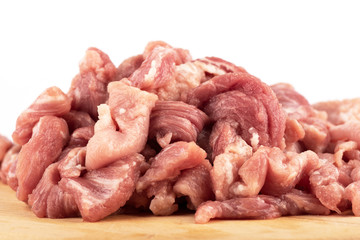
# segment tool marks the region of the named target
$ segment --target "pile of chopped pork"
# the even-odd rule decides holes
[[[209,57],[193,60],[189,51],[158,41],[149,43],[142,54],[128,58],[116,68],[106,53],[94,48],[89,48],[79,65],[79,73],[75,76],[67,93],[56,87],[48,88],[18,117],[15,130],[12,135],[13,143],[0,135],[0,146],[1,180],[15,191],[18,199],[27,203],[37,217],[59,218],[80,216],[86,221],[97,221],[122,209],[136,209],[140,211],[150,211],[156,215],[170,215],[182,208],[195,210],[195,223],[205,223],[212,219],[266,219],[289,215],[309,214],[324,215],[352,210],[355,215],[360,215],[360,99],[325,102],[312,105],[290,85],[282,83],[269,86],[242,68],[219,58]]]

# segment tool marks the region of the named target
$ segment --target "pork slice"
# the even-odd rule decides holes
[[[140,67],[144,60],[144,58],[142,54],[134,56],[133,56],[124,60],[117,68],[116,73],[116,78],[115,76],[116,81],[119,81],[123,79],[123,78],[127,78],[135,71]]]
[[[205,107],[204,112],[208,114],[210,118],[214,121],[224,118],[231,118],[240,123],[240,136],[249,143],[252,138],[259,138],[259,144],[262,145],[284,147],[283,138],[285,129],[286,117],[274,93],[270,87],[255,77],[247,73],[229,73],[215,77],[210,80],[203,83],[198,87],[190,91],[187,102],[200,108]]]
[[[79,74],[73,78],[68,94],[68,96],[72,99],[71,106],[73,110],[87,112],[93,119],[97,120],[97,106],[100,104],[105,103],[108,97],[107,88],[108,83],[114,80],[116,72],[116,68],[109,58],[107,54],[96,48],[89,48],[86,52],[85,56],[80,63],[79,68]]]
[[[156,46],[144,60],[139,68],[132,73],[129,77],[130,82],[131,81],[132,85],[141,89],[147,89],[145,90],[155,89],[161,87],[169,81],[175,77],[175,63],[176,51],[170,48],[166,48],[161,46]]]
[[[40,180],[45,170],[49,165],[57,160],[68,140],[69,136],[68,128],[65,120],[54,116],[43,116],[39,121],[33,130],[33,134],[29,141],[24,145],[22,147],[19,153],[16,169],[16,176],[18,180],[17,196],[19,200],[26,202],[30,193],[31,193]]]
[[[68,125],[70,134],[74,132],[76,129],[86,127],[94,126],[95,122],[94,121],[87,112],[84,112],[72,110],[71,111],[62,116],[62,118],[64,118]]]
[[[360,121],[360,98],[355,98],[353,99],[347,99],[339,101],[339,100],[323,102],[320,102],[313,105],[314,108],[321,111],[325,111],[327,113],[328,117],[328,121],[332,123],[333,124],[338,125],[346,123],[347,121],[354,120]]]
[[[193,106],[179,101],[158,101],[153,109],[151,113],[150,120],[149,138],[156,138],[160,146],[164,147],[174,141],[188,141],[186,142],[196,141],[198,135],[208,120],[208,118],[206,114],[200,110]]]
[[[285,201],[286,205],[286,215],[298,215],[303,214],[324,215],[328,215],[330,214],[330,210],[321,204],[321,202],[312,194],[303,192],[299,190],[295,189],[291,190],[291,191],[280,196],[283,201]]]
[[[194,60],[194,64],[198,66],[200,68],[205,72],[207,77],[202,81],[205,81],[212,77],[225,74],[226,73],[241,72],[245,72],[246,74],[246,70],[244,68],[234,65],[234,64],[217,57],[207,57],[203,58]]]
[[[61,178],[65,178],[66,177],[71,178],[71,177],[75,178],[80,176],[83,169],[84,170],[85,169],[84,164],[85,166],[86,147],[78,147],[67,150],[63,150],[67,152],[64,157],[60,157],[59,159],[58,170],[61,177]]]
[[[360,216],[360,190],[359,192],[360,186],[360,182],[359,180],[352,183],[345,188],[344,197],[352,202],[352,211],[353,212],[355,216]]]
[[[310,104],[305,97],[296,91],[292,85],[285,83],[279,83],[271,86],[272,91],[273,90],[282,106],[282,107],[291,119],[297,119],[306,118],[312,114],[312,110]]]
[[[12,135],[14,142],[20,145],[23,145],[28,142],[32,135],[33,128],[42,116],[60,116],[64,115],[70,111],[71,105],[71,99],[66,96],[59,88],[55,87],[50,87],[40,94],[34,102],[26,110],[21,113],[16,122],[16,128]]]
[[[268,168],[268,162],[269,148],[262,146],[248,159],[244,163],[238,170],[238,174],[239,178],[231,185],[229,191],[231,197],[250,197],[258,195],[265,182],[266,177]]]
[[[343,165],[344,161],[345,153],[349,151],[352,151],[357,150],[357,143],[353,141],[346,141],[344,142],[338,142],[335,147],[334,152],[334,160],[337,166],[339,167]]]
[[[200,205],[197,210],[195,214],[195,223],[205,223],[214,218],[227,219],[269,219],[273,218],[280,217],[282,214],[278,207],[273,204],[274,203],[268,201],[268,198],[274,198],[269,196],[264,197],[262,196],[257,196],[253,197],[241,198],[236,198],[228,200],[222,201],[208,201]]]
[[[224,200],[230,198],[230,187],[239,179],[238,172],[243,163],[252,156],[253,149],[240,137],[236,133],[233,127],[233,121],[224,121],[222,120],[215,123],[210,138],[210,145],[213,146],[213,156],[215,156],[213,163],[213,167],[211,171],[211,178],[214,192],[217,200]]]
[[[191,62],[187,62],[180,65],[175,66],[175,77],[168,80],[163,86],[156,89],[151,90],[151,92],[159,96],[159,100],[168,101],[178,101],[180,100],[185,102],[187,98],[188,92],[199,85],[204,77],[204,73],[198,66]]]
[[[300,124],[298,120],[290,118],[287,118],[286,121],[286,125],[284,137],[285,138],[286,146],[287,149],[291,147],[292,144],[298,142],[296,141],[302,140],[305,136],[305,131],[301,124]]]
[[[4,184],[7,184],[7,181],[10,169],[12,165],[16,160],[21,147],[20,145],[13,145],[6,153],[3,159],[3,161],[1,165],[0,178]]]
[[[94,133],[94,126],[87,126],[89,127],[84,127],[78,128],[71,134],[69,142],[67,147],[70,148],[79,147],[83,147],[87,145],[89,140],[93,137]]]
[[[12,190],[17,191],[18,185],[18,180],[16,174],[16,170],[18,159],[18,153],[17,156],[13,158],[13,160],[9,168],[9,170],[7,174],[6,180],[8,185]]]
[[[152,212],[154,215],[158,215],[163,216],[170,215],[178,210],[178,204],[175,203],[176,196],[173,190],[173,182],[169,180],[166,180],[162,181],[156,182],[149,187],[148,187],[146,191],[147,195],[149,198],[153,196],[154,196],[150,203],[149,208]]]
[[[87,169],[97,169],[113,162],[120,158],[134,154],[142,151],[147,141],[150,117],[151,111],[157,100],[157,96],[134,87],[129,86],[123,81],[118,82],[113,82],[109,84],[109,105],[103,104],[99,106],[99,116],[100,120],[95,124],[95,134],[89,141],[87,146],[86,161],[85,165]]]
[[[312,173],[309,178],[311,187],[313,192],[323,205],[331,210],[335,211],[339,213],[341,212],[338,207],[341,203],[343,199],[344,193],[344,187],[338,182],[339,176],[339,171],[333,164],[329,163],[330,164],[325,164],[317,170]]]
[[[172,49],[176,52],[175,57],[175,64],[178,65],[186,63],[192,60],[192,58],[189,51],[185,49],[179,48],[175,48],[168,44],[168,43],[161,41],[150,41],[146,46],[143,53],[143,55],[146,59],[149,56],[156,47],[162,47]]]
[[[305,134],[304,138],[301,140],[306,148],[315,152],[324,152],[324,151],[327,147],[330,141],[330,135],[327,122],[321,119],[313,117],[308,117],[310,118],[302,119],[300,120],[300,124],[301,124],[304,130]]]
[[[87,172],[83,177],[75,178],[63,178],[59,183],[59,187],[64,191],[73,195],[82,217],[86,221],[95,222],[117,211],[120,207],[124,206],[126,202],[131,196],[135,188],[135,184],[137,181],[140,174],[140,166],[144,159],[142,155],[138,154],[133,154],[133,155],[120,159],[105,167]]]
[[[360,145],[360,121],[354,120],[349,120],[343,124],[330,127],[330,132],[331,140],[334,141],[344,140],[343,141],[349,140],[354,141],[359,145]]]
[[[203,150],[193,142],[186,142],[178,141],[180,142],[173,143],[162,149],[160,153],[154,158],[149,168],[146,172],[139,180],[136,185],[136,190],[139,192],[143,191],[155,182],[166,180],[172,180],[179,176],[181,171],[183,170],[192,168],[200,164],[204,161],[207,153]]]
[[[78,207],[77,207],[75,199],[73,195],[69,193],[62,190],[58,185],[54,185],[51,189],[48,195],[46,205],[47,206],[46,213],[48,218],[59,218],[74,217],[78,217],[80,214]]]
[[[7,152],[12,146],[13,145],[9,139],[4,136],[0,135],[0,165],[3,160]]]
[[[301,153],[291,152],[284,153],[284,152],[277,148],[273,148],[268,150],[268,169],[266,177],[265,183],[261,191],[262,193],[267,194],[274,195],[278,196],[287,192],[288,192],[296,186],[302,178],[309,175],[311,171],[319,167],[319,158],[314,152],[310,151],[306,151]]]
[[[210,171],[212,167],[209,161],[205,160],[202,164],[190,169],[183,170],[177,180],[173,188],[174,191],[177,196],[187,196],[187,208],[194,210],[203,202],[214,199],[214,195],[212,189],[211,179],[210,175]]]
[[[37,185],[29,196],[29,198],[28,203],[31,208],[32,212],[38,217],[43,218],[43,217],[47,217],[47,200],[50,192],[52,188],[56,185],[57,185],[60,180],[61,179],[58,170],[59,161],[50,165],[46,168],[42,177]]]

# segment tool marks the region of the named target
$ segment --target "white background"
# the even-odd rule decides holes
[[[360,97],[359,87],[360,75],[360,8],[355,1],[199,1],[193,0],[169,1],[33,1],[0,1],[0,105],[1,109],[0,132],[9,137],[14,129],[17,116],[46,88],[55,85],[67,92],[73,77],[78,72],[78,64],[86,49],[91,46],[97,47],[108,54],[116,66],[125,58],[142,52],[147,42],[153,40],[163,40],[174,46],[189,49],[193,57],[217,56],[241,66],[267,83],[289,82],[311,102],[345,98]]]

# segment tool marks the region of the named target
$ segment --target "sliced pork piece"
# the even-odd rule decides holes
[[[247,73],[230,73],[217,76],[208,81],[203,83],[198,87],[190,91],[187,102],[201,108],[205,105],[205,111],[214,122],[223,118],[232,118],[240,124],[239,132],[243,139],[249,143],[251,138],[259,138],[259,145],[284,147],[283,140],[286,117],[274,93],[270,87],[255,77]]]
[[[188,92],[192,89],[200,85],[201,81],[204,77],[204,73],[198,66],[191,62],[187,62],[180,65],[175,66],[175,77],[166,82],[162,87],[155,89],[151,90],[151,92],[159,96],[159,100],[168,101],[178,101],[180,100],[185,102],[187,98]]]
[[[206,58],[196,59],[194,62],[195,66],[196,65],[204,71],[206,75],[206,78],[202,80],[205,81],[215,76],[222,75],[226,73],[242,72],[246,73],[246,71],[244,68],[234,65],[234,64],[217,57],[204,57]]]
[[[88,113],[84,112],[71,110],[71,111],[66,114],[62,116],[66,121],[68,125],[70,134],[71,133],[73,133],[76,129],[85,127],[94,126],[95,123]]]
[[[360,216],[360,190],[359,192],[360,186],[360,181],[355,181],[346,187],[344,195],[346,199],[350,200],[352,204],[352,212],[353,212],[355,216]]]
[[[268,153],[267,157],[268,161],[268,169],[266,177],[265,183],[261,191],[262,193],[267,194],[278,196],[287,192],[294,188],[304,176],[308,176],[312,170],[319,168],[319,158],[314,152],[310,151],[306,151],[301,153],[291,152],[284,153],[284,152],[277,148],[268,149]]]
[[[3,161],[1,165],[0,178],[4,184],[7,184],[8,180],[9,172],[12,165],[16,160],[21,147],[20,145],[13,145],[6,153],[3,159]]]
[[[71,105],[73,110],[87,112],[93,119],[97,119],[97,106],[100,104],[105,103],[108,97],[107,88],[108,83],[114,80],[116,72],[116,68],[108,56],[108,55],[96,48],[89,48],[86,52],[85,56],[80,63],[79,67],[80,73],[73,78],[68,94],[72,101]]]
[[[71,194],[62,190],[58,185],[54,185],[49,192],[46,205],[47,205],[47,217],[50,218],[59,218],[72,217],[76,217],[80,216],[80,213],[75,200],[74,196]]]
[[[61,153],[69,138],[68,128],[65,120],[54,116],[43,116],[39,121],[33,130],[33,134],[28,143],[22,146],[18,156],[18,160],[16,168],[16,176],[18,180],[17,196],[19,200],[26,202],[29,195],[37,185],[41,178],[45,170],[51,163],[55,162]]]
[[[136,188],[137,191],[140,192],[144,190],[156,182],[159,182],[165,180],[172,180],[180,175],[180,171],[192,168],[200,164],[205,160],[206,156],[206,152],[199,147],[193,142],[182,142],[181,141],[171,144],[166,147],[154,158],[152,162],[149,170],[141,177],[137,183]]]
[[[177,141],[188,141],[186,142],[196,141],[198,135],[208,120],[208,118],[206,114],[200,110],[193,106],[179,101],[158,101],[153,109],[151,113],[149,134],[149,138],[156,138],[160,146],[164,147],[172,142]]]
[[[205,160],[203,163],[193,168],[184,170],[182,171],[173,188],[174,192],[179,196],[186,196],[188,204],[186,208],[194,210],[203,202],[214,199],[214,195],[212,189],[211,179],[210,175],[210,171],[212,167],[209,161]]]
[[[122,81],[118,82],[113,82],[109,84],[109,105],[104,104],[99,106],[99,116],[100,120],[95,124],[95,134],[89,141],[87,146],[86,161],[86,169],[97,169],[113,162],[123,157],[141,152],[144,148],[147,141],[150,117],[150,113],[157,100],[157,96],[134,87],[129,86]]]
[[[192,60],[192,58],[189,51],[185,49],[179,48],[173,48],[172,46],[165,42],[161,41],[152,41],[147,44],[143,53],[143,55],[146,59],[149,56],[156,47],[160,47],[169,48],[175,50],[176,54],[175,55],[175,64],[178,65],[188,62]]]
[[[339,205],[340,205],[344,197],[344,187],[339,182],[339,176],[340,174],[338,169],[333,164],[329,163],[324,165],[317,170],[313,172],[310,176],[309,180],[311,185],[311,188],[315,195],[320,201],[323,205],[331,210],[335,211],[338,213],[342,213],[339,209]]]
[[[145,59],[139,68],[132,73],[129,78],[133,86],[146,90],[155,89],[161,87],[169,81],[175,77],[175,63],[176,51],[170,48],[165,48],[160,46],[156,46]]]
[[[36,100],[32,103],[28,109],[21,113],[16,122],[16,128],[12,135],[14,142],[20,145],[23,145],[28,142],[32,135],[33,128],[40,118],[44,116],[61,116],[66,114],[70,111],[71,105],[71,99],[66,96],[59,88],[55,87],[50,87],[40,94]]]
[[[267,201],[267,198],[272,198],[269,196],[265,197],[259,196],[254,197],[242,198],[236,198],[220,202],[221,201],[208,201],[200,205],[195,214],[195,223],[205,223],[214,218],[229,219],[268,219],[280,217],[282,214],[278,207],[270,202]]]
[[[134,56],[133,56],[124,60],[118,67],[116,71],[116,75],[115,79],[118,81],[122,80],[123,78],[127,78],[136,70],[140,67],[144,60],[144,58],[142,54]]]
[[[94,126],[90,126],[86,127],[82,127],[77,129],[71,134],[68,146],[66,147],[71,148],[78,147],[82,147],[86,146],[89,140],[93,137],[94,133]]]
[[[221,201],[209,201],[200,205],[195,214],[195,223],[205,223],[214,218],[225,219],[269,219],[287,215],[311,214],[322,215],[327,215],[331,212],[325,207],[311,194],[307,194],[297,190],[293,190],[292,192],[276,197],[265,195],[259,195],[254,197],[240,198],[236,198],[220,202]]]
[[[0,165],[3,160],[7,152],[12,146],[12,145],[11,141],[4,136],[0,135]]]
[[[85,166],[86,147],[77,147],[69,150],[67,154],[62,158],[59,158],[59,162],[58,168],[61,178],[67,177],[69,178],[73,177],[75,178],[80,176],[83,169],[84,170],[85,169],[84,164]]]
[[[120,159],[105,167],[95,170],[87,172],[83,177],[77,178],[63,178],[59,183],[59,187],[64,191],[73,195],[82,217],[86,221],[95,222],[117,211],[120,207],[124,206],[126,202],[131,196],[135,188],[135,184],[137,181],[140,174],[140,166],[144,159],[142,155],[138,154],[133,154],[133,155]]]
[[[154,196],[150,203],[149,208],[152,212],[154,215],[158,215],[163,216],[170,215],[178,210],[178,204],[175,203],[176,196],[173,190],[173,185],[172,181],[167,180],[163,180],[165,181],[156,182],[149,187],[146,191],[147,195],[149,198],[153,196]]]
[[[360,98],[356,98],[352,99],[347,99],[339,101],[339,100],[323,102],[320,102],[313,105],[314,108],[321,111],[325,111],[327,113],[328,117],[328,121],[336,125],[344,124],[346,122],[351,120],[355,120],[360,121]]]
[[[332,126],[330,129],[331,140],[334,141],[342,140],[344,141],[348,140],[355,141],[360,147],[360,121],[354,120],[350,120],[345,123],[340,125]]]

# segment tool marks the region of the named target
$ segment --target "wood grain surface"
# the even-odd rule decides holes
[[[189,214],[160,217],[149,215],[123,215],[111,216],[99,222],[93,223],[83,222],[81,218],[53,219],[37,218],[24,203],[17,200],[13,191],[7,186],[0,183],[0,239],[4,240],[9,239],[195,239],[199,240],[204,239],[360,239],[360,217],[346,216],[307,216],[285,217],[272,220],[214,220],[207,224],[195,224],[193,214]]]

